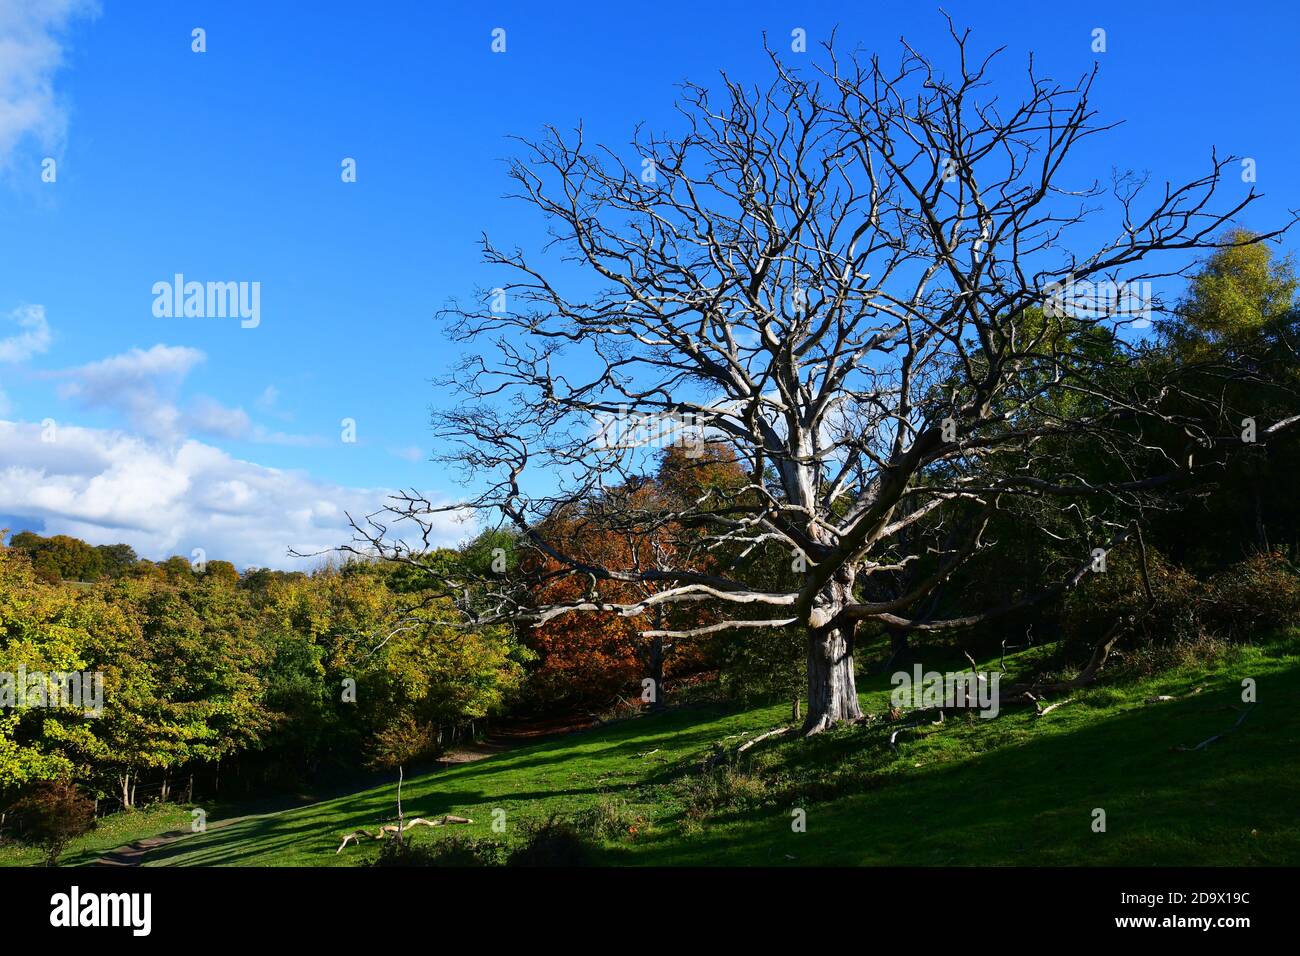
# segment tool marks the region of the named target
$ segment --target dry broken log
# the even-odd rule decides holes
[[[744,742],[732,752],[731,756],[737,756],[760,742],[768,739],[785,735],[793,731],[793,727],[786,726],[762,733]],[[720,743],[716,743],[713,751],[704,761],[703,768],[706,772],[711,770],[724,758],[728,756],[726,749]],[[725,740],[738,735],[729,735]]]
[[[340,852],[347,846],[349,841],[353,841],[359,844],[361,836],[377,840],[400,833],[397,825],[385,825],[373,834],[367,830],[361,829],[344,836],[340,847],[336,850],[336,854]],[[406,823],[400,830],[403,833],[418,825],[436,827],[453,824],[472,824],[472,819],[448,814],[437,820],[432,821],[422,818],[414,818]]]
[[[757,736],[742,744],[737,750],[737,754],[744,752],[758,743],[769,738],[785,734],[794,729],[790,727],[782,727],[764,733]]]
[[[1075,698],[1068,698],[1065,700],[1045,706],[1046,701],[1029,692],[1025,692],[1024,696],[1028,698],[1035,706],[1036,717],[1042,717],[1054,710],[1073,701]]]

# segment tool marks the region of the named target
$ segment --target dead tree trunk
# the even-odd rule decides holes
[[[853,648],[855,625],[850,621],[834,628],[828,625],[852,598],[852,571],[842,571],[825,589],[813,611],[808,636],[808,713],[803,728],[805,736],[818,733],[841,721],[861,719],[862,715],[857,696],[854,667]]]

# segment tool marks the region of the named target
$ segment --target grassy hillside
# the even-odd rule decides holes
[[[912,865],[991,864],[1300,864],[1300,766],[1300,638],[1292,634],[1261,646],[1233,650],[1213,663],[1175,667],[1150,678],[1087,689],[1043,718],[1026,708],[1008,708],[992,721],[966,715],[902,733],[895,753],[887,744],[893,725],[877,723],[838,730],[811,741],[784,740],[762,745],[708,773],[701,766],[717,743],[729,747],[786,722],[785,706],[745,710],[693,709],[636,719],[407,780],[403,798],[407,816],[465,815],[474,825],[412,832],[417,843],[447,838],[452,832],[517,841],[521,824],[555,815],[580,818],[600,815],[622,836],[600,841],[598,859],[611,864]],[[336,851],[342,833],[388,821],[394,814],[394,787],[387,786],[268,816],[240,820],[149,853],[145,865],[356,865],[374,859],[377,843]],[[1238,728],[1200,751],[1181,750],[1233,726],[1240,715],[1242,678],[1257,680],[1259,701]],[[880,716],[887,712],[889,687],[884,677],[865,682],[863,709]],[[507,833],[492,834],[492,810],[506,810]],[[806,833],[792,832],[792,809],[806,811]],[[1094,807],[1106,810],[1107,832],[1092,831]]]
[[[112,849],[168,831],[189,830],[193,817],[188,809],[176,804],[165,804],[127,813],[118,813],[107,816],[89,833],[71,841],[60,860],[61,865],[74,866],[90,864]],[[32,866],[41,864],[44,855],[38,848],[11,844],[0,847],[0,866]]]

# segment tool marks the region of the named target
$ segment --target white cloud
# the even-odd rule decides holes
[[[315,436],[294,434],[271,430],[262,425],[254,423],[244,409],[228,407],[207,396],[199,396],[191,402],[178,422],[184,431],[205,435],[264,444],[304,447],[321,447],[329,443],[325,439]]]
[[[58,390],[61,397],[75,401],[84,409],[109,409],[122,415],[129,424],[148,438],[177,442],[190,434],[260,443],[306,447],[326,444],[321,438],[274,431],[253,422],[243,408],[227,406],[208,396],[197,396],[183,410],[175,398],[186,376],[207,358],[202,351],[188,347],[157,344],[146,350],[136,347],[125,353],[49,374],[65,381]]]
[[[253,429],[253,425],[247,413],[241,408],[230,408],[206,396],[200,396],[191,403],[185,419],[188,426],[199,433],[234,439],[239,439],[249,434]]]
[[[11,363],[24,361],[47,350],[52,340],[43,305],[30,305],[17,308],[0,318],[0,362]],[[7,331],[10,323],[16,325],[20,331],[6,337],[2,334]]]
[[[67,124],[66,110],[54,91],[53,78],[63,61],[63,47],[58,37],[73,18],[97,12],[98,5],[90,0],[0,0],[0,168],[5,166],[18,142],[29,135],[35,137],[45,149],[54,149],[61,143]]]
[[[351,540],[344,512],[360,518],[384,505],[388,490],[347,487],[317,480],[300,472],[276,469],[234,458],[219,449],[194,440],[168,444],[106,430],[61,426],[54,442],[42,442],[40,425],[0,421],[0,514],[40,520],[46,534],[69,534],[96,544],[124,542],[152,560],[203,548],[209,559],[232,560],[237,566],[310,567],[316,562],[286,556],[290,548],[303,552],[323,551]],[[451,545],[471,534],[472,528],[447,515],[439,526],[436,543]]]
[[[397,457],[410,462],[418,462],[426,457],[426,453],[416,446],[408,446],[404,447],[396,447],[388,449],[390,453]]]
[[[92,383],[98,381],[113,386],[128,381],[143,381],[165,376],[175,377],[178,381],[205,358],[204,352],[189,347],[158,344],[147,350],[134,348],[127,352],[82,366],[74,371]]]
[[[306,435],[270,430],[260,425],[254,425],[245,438],[259,444],[281,445],[299,447],[323,447],[331,443],[327,440],[319,436]]]
[[[318,436],[295,434],[272,430],[253,422],[243,409],[228,407],[206,396],[198,396],[188,407],[181,420],[181,424],[185,431],[205,435],[264,444],[303,447],[322,447],[330,443]]]
[[[171,398],[185,376],[205,358],[204,353],[194,348],[158,344],[147,350],[137,349],[55,374],[69,380],[58,389],[61,397],[75,399],[83,408],[110,408],[123,414],[131,425],[153,439],[175,439],[181,436],[181,415]]]
[[[23,363],[34,355],[45,352],[49,348],[51,336],[43,305],[30,305],[20,307],[5,315],[0,315],[0,363]],[[0,387],[0,415],[9,413],[11,405],[4,391]],[[7,335],[10,325],[16,325],[19,331]]]

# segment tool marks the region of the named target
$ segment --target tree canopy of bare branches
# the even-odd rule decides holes
[[[1093,549],[1119,546],[1131,532],[1120,512],[1207,462],[1220,439],[1194,409],[1213,408],[1213,397],[1193,394],[1177,367],[1154,359],[1142,315],[1165,308],[1158,296],[1135,309],[1133,290],[1170,289],[1199,253],[1232,241],[1225,229],[1259,196],[1231,181],[1235,157],[1210,155],[1202,176],[1178,186],[1128,174],[1084,177],[1070,160],[1080,142],[1108,131],[1089,102],[1096,71],[1066,84],[1041,77],[1031,58],[1016,100],[988,80],[997,53],[977,58],[967,35],[955,31],[947,70],[904,43],[899,61],[838,52],[833,41],[799,70],[772,54],[770,83],[753,88],[724,76],[718,89],[687,85],[678,106],[680,132],[671,136],[639,130],[625,151],[590,146],[581,131],[546,130],[509,168],[515,197],[544,214],[577,291],[522,251],[484,240],[485,257],[504,277],[479,305],[446,309],[453,338],[474,350],[450,380],[461,393],[454,408],[437,414],[436,429],[478,489],[470,499],[442,506],[410,491],[383,513],[355,522],[355,549],[415,564],[439,514],[456,509],[511,527],[553,574],[585,581],[582,599],[538,606],[503,584],[465,610],[476,619],[538,622],[595,610],[642,618],[652,634],[659,607],[706,603],[715,610],[707,624],[662,634],[727,633],[739,641],[772,627],[800,626],[808,634],[808,734],[859,716],[852,660],[855,628],[870,620],[905,630],[961,627],[1073,586],[1093,567]],[[993,515],[1025,499],[1054,510],[1095,503],[1077,541],[1078,566],[1043,592],[950,619],[926,619],[915,611],[963,562],[989,545],[984,532]],[[672,500],[609,493],[635,480],[644,451],[609,441],[600,429],[626,415],[698,430],[699,447],[726,448],[744,481]],[[594,564],[547,536],[547,516],[575,506],[627,533],[676,537],[650,561]],[[928,568],[894,597],[870,600],[870,579],[911,564]],[[759,549],[784,551],[792,573],[774,583],[750,573]],[[1070,463],[1081,447],[1099,448],[1113,464],[1105,480],[1075,472]],[[944,534],[910,537],[921,524]]]

